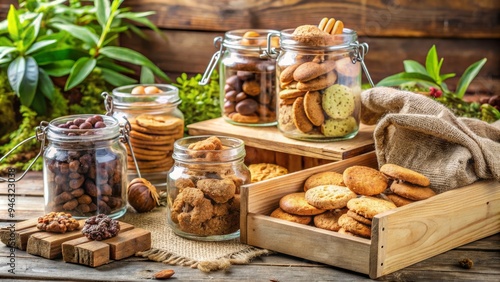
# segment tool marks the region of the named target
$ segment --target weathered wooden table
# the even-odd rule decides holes
[[[151,279],[153,273],[163,269],[172,269],[176,272],[173,278],[182,281],[197,281],[201,280],[226,281],[238,280],[243,281],[360,281],[371,280],[367,276],[326,265],[280,254],[256,258],[251,263],[244,265],[233,265],[226,271],[206,273],[188,267],[168,265],[137,257],[132,257],[95,268],[62,262],[62,259],[50,260],[28,254],[24,251],[16,250],[14,258],[7,246],[1,245],[0,250],[0,278],[10,281],[39,280],[82,281],[134,281]],[[491,236],[449,251],[378,279],[380,281],[500,281],[500,234]],[[0,183],[0,222],[1,226],[39,216],[43,214],[43,186],[41,172],[31,172],[22,180],[16,184],[15,203],[15,215],[13,219],[8,216],[8,191],[6,183]],[[471,269],[460,268],[458,261],[464,258],[469,258],[475,263]]]

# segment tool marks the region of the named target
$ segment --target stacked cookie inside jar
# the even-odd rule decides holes
[[[293,29],[283,30],[280,34],[280,40],[281,51],[277,59],[277,67],[278,117],[278,128],[285,136],[299,140],[326,141],[340,140],[353,138],[359,130],[359,125],[361,82],[361,68],[356,59],[356,33],[349,29],[343,29],[342,33],[332,34],[312,25],[304,25]]]
[[[172,153],[174,141],[184,136],[184,117],[182,113],[177,107],[181,101],[178,95],[178,90],[175,86],[164,84],[156,84],[154,85],[131,85],[115,88],[112,93],[113,115],[122,124],[129,122],[131,126],[129,136],[133,152],[127,147],[127,153],[128,175],[130,179],[137,177],[136,163],[142,175],[153,183],[157,188],[165,188],[165,174],[173,164]]]

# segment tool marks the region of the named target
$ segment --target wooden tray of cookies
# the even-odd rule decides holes
[[[500,232],[500,182],[493,180],[486,180],[436,195],[428,199],[416,202],[376,215],[372,222],[371,239],[356,237],[314,227],[270,217],[270,213],[279,206],[279,200],[286,194],[303,191],[303,186],[306,179],[313,174],[325,171],[335,171],[341,173],[347,168],[356,165],[360,165],[378,168],[375,153],[371,152],[350,159],[319,166],[265,181],[242,186],[241,195],[241,242],[251,245],[369,275],[373,279],[383,276],[454,248]]]
[[[264,127],[239,126],[230,124],[222,118],[217,118],[188,125],[189,135],[216,135],[229,136],[242,139],[247,147],[247,156],[245,160],[246,164],[267,162],[268,163],[274,163],[286,167],[290,172],[294,172],[335,161],[346,159],[374,150],[373,132],[374,126],[361,125],[358,135],[349,140],[324,143],[301,141],[288,138],[282,135],[276,126]]]

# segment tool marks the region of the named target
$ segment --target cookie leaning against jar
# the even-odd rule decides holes
[[[324,141],[349,139],[355,136],[359,130],[360,96],[360,64],[350,57],[352,53],[350,43],[356,41],[358,35],[352,30],[343,28],[343,22],[325,18],[318,26],[310,25],[303,25],[291,30],[285,30],[281,32],[281,47],[283,51],[278,58],[277,64],[278,100],[278,127],[283,134],[288,137],[301,140]]]
[[[184,129],[184,123],[182,119],[171,115],[164,115],[144,113],[129,119],[131,126],[130,138],[139,169],[144,173],[166,172],[172,166],[173,162],[171,156],[174,141],[183,137]],[[163,93],[161,89],[153,85],[138,85],[131,90],[131,94],[138,95],[154,95]],[[135,171],[135,165],[129,148],[127,146],[128,154],[128,168]]]

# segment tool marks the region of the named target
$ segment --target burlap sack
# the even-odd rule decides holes
[[[386,163],[394,163],[417,171],[429,177],[431,182],[431,187],[438,193],[470,184],[480,179],[495,179],[500,181],[500,121],[490,124],[477,119],[456,117],[448,108],[428,97],[410,92],[383,87],[376,87],[362,92],[362,122],[366,124],[377,124],[374,131],[375,148],[378,160],[380,166]]]

